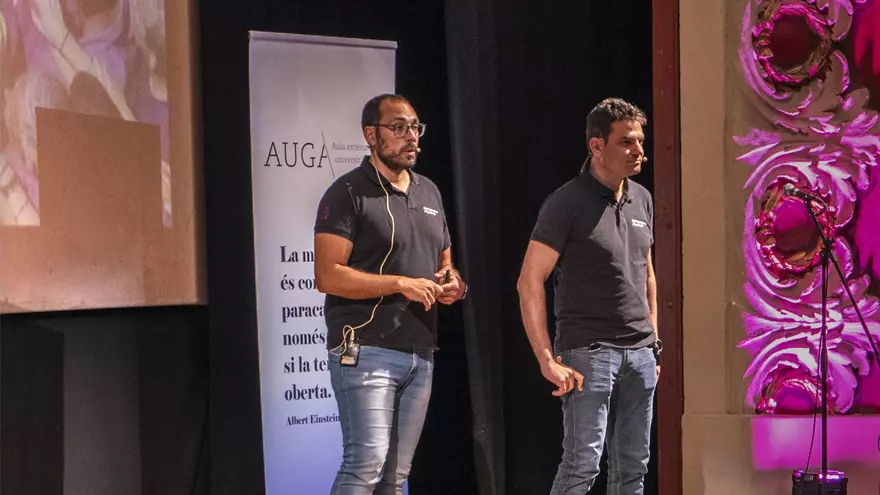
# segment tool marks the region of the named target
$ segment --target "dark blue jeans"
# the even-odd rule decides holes
[[[590,490],[598,473],[604,445],[608,444],[608,495],[642,495],[644,477],[646,473],[650,454],[650,434],[652,418],[653,396],[657,384],[656,363],[652,348],[625,349],[595,344],[589,347],[560,352],[563,363],[584,374],[584,390],[571,392],[562,397],[564,429],[563,455],[550,495],[584,495]]]
[[[329,364],[331,380],[338,406],[343,442],[343,459],[331,490],[331,495],[401,494],[410,471],[411,463],[424,423],[431,393],[433,370],[433,351],[413,353],[366,346],[362,346],[357,367],[340,366],[339,356],[329,353]]]

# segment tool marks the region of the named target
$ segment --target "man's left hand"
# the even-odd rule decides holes
[[[447,269],[442,269],[434,275],[439,284],[440,282],[443,292],[437,299],[438,302],[449,305],[457,301],[462,297],[464,290],[464,284],[454,270],[449,269],[451,272],[450,282],[446,283],[442,283],[446,276]]]

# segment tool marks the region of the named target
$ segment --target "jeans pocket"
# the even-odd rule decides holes
[[[587,352],[590,353],[594,353],[600,351],[604,347],[602,343],[594,342],[587,347]]]

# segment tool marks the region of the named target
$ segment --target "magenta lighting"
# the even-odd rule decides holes
[[[751,380],[745,401],[758,412],[778,415],[813,413],[820,398],[818,347],[821,324],[821,243],[802,199],[782,193],[787,184],[823,200],[810,203],[826,236],[834,239],[833,252],[873,336],[880,336],[880,199],[880,116],[871,107],[870,87],[880,79],[880,8],[868,1],[833,0],[777,1],[751,0],[745,10],[738,56],[752,106],[765,122],[733,138],[743,150],[737,160],[752,170],[743,187],[749,192],[742,246],[745,268],[744,294],[751,306],[742,312],[746,338],[738,345],[753,355],[745,376]],[[829,414],[840,414],[856,409],[872,412],[880,411],[880,373],[873,367],[870,344],[836,274],[829,274],[828,329]],[[848,60],[840,45],[852,35],[857,60]],[[856,85],[851,81],[854,71],[875,76]]]

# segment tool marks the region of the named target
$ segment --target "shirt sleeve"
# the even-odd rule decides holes
[[[349,240],[355,238],[357,226],[357,210],[349,184],[335,182],[325,192],[318,205],[314,230],[316,234],[321,233],[335,234]]]
[[[531,240],[539,242],[548,246],[562,255],[571,233],[573,224],[573,213],[563,194],[555,193],[546,199],[540,210],[536,224],[531,235]]]

